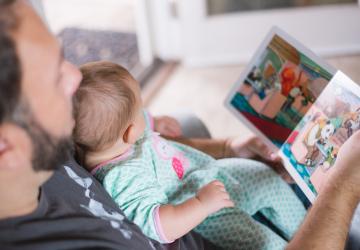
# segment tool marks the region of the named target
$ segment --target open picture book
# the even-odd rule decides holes
[[[336,159],[340,147],[354,132],[360,128],[360,87],[344,74],[336,71],[313,53],[283,31],[276,27],[271,30],[262,43],[249,64],[230,92],[225,102],[228,109],[257,135],[265,141],[282,159],[287,170],[310,201],[314,201]]]

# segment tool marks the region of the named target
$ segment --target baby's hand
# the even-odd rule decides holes
[[[200,189],[197,193],[196,197],[207,211],[209,215],[218,211],[223,208],[229,207],[233,207],[235,205],[234,204],[226,190],[223,183],[217,180],[215,180],[206,185]]]
[[[181,127],[177,120],[171,117],[167,116],[159,116],[153,118],[154,120],[154,131],[158,132],[162,135],[164,136],[176,138],[174,137],[180,137],[182,134]]]

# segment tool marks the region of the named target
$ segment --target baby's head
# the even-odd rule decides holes
[[[107,155],[111,156],[115,150],[120,151],[134,143],[142,134],[145,127],[145,123],[142,111],[142,104],[139,85],[137,82],[125,68],[110,62],[103,61],[84,64],[80,69],[83,75],[83,79],[77,92],[74,99],[74,112],[76,125],[73,133],[77,154],[77,159],[88,168],[94,167],[89,165],[88,158],[94,156]]]

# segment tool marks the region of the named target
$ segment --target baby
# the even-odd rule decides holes
[[[158,133],[154,131],[154,119],[143,110],[139,86],[135,79],[121,66],[108,62],[95,62],[81,66],[83,79],[75,98],[75,113],[76,125],[74,132],[78,160],[97,178],[130,220],[137,224],[147,236],[163,243],[170,243],[193,229],[218,246],[228,249],[283,249],[302,221],[306,212],[302,204],[289,187],[272,169],[260,162],[238,158],[215,159],[210,155],[189,146],[165,139]],[[216,144],[217,141],[183,140],[194,146],[204,150],[219,158],[226,152],[237,152],[236,148],[227,147],[226,143]],[[265,217],[268,223],[261,223],[254,219],[255,214]],[[179,129],[170,129],[168,135],[179,135]],[[238,148],[238,155],[245,153]],[[175,122],[172,127],[177,127]]]

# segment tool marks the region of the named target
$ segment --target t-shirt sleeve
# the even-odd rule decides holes
[[[161,226],[158,213],[160,205],[167,204],[168,202],[168,198],[154,176],[145,171],[143,164],[140,161],[136,163],[130,163],[125,166],[114,167],[105,177],[103,183],[104,187],[128,218],[140,227],[145,235],[162,243],[169,243],[164,234]]]

